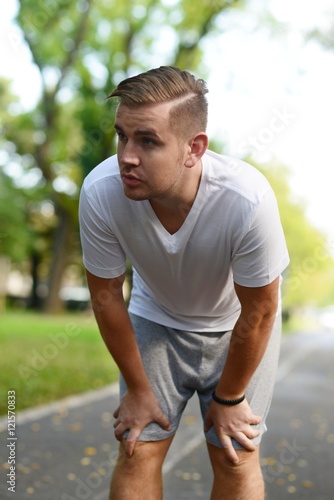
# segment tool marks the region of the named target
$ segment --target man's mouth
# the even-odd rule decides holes
[[[124,184],[131,186],[137,185],[142,182],[139,178],[131,174],[123,174],[122,177]]]

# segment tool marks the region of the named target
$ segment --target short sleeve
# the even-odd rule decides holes
[[[276,199],[272,189],[269,189],[255,210],[254,215],[240,243],[232,256],[232,268],[234,281],[241,286],[252,287],[260,287],[269,284],[281,274],[288,265],[289,261],[288,252],[278,210]]]
[[[80,234],[83,256],[83,262],[86,269],[94,275],[103,278],[114,278],[123,274],[126,269],[126,257],[124,252],[107,221],[106,217],[102,215],[102,211],[96,199],[94,199],[94,187],[90,187],[89,194],[83,186],[80,196],[79,211]]]

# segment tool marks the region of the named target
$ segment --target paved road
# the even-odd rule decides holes
[[[0,498],[9,498],[43,500],[107,500],[110,476],[116,456],[117,444],[113,439],[112,412],[117,400],[117,391],[114,385],[102,390],[81,396],[70,398],[41,409],[23,412],[17,416],[17,441],[7,440],[7,422],[0,420],[1,441],[0,458]],[[262,446],[262,463],[268,499],[273,500],[334,500],[334,331],[315,334],[303,334],[285,337],[282,346],[281,357],[274,399],[268,423],[269,432],[265,436]],[[197,402],[194,398],[189,404],[182,421],[181,427],[169,453],[164,467],[165,487],[165,500],[202,499],[209,500],[211,473],[202,434],[202,429]],[[8,444],[14,444],[17,465],[16,484],[16,495],[7,490],[8,459],[11,449]]]

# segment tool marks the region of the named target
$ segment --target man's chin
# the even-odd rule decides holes
[[[126,188],[124,188],[124,193],[127,198],[134,201],[143,201],[148,199],[149,197],[143,193],[141,193],[137,191]]]

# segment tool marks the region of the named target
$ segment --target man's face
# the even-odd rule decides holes
[[[130,108],[121,104],[118,108],[115,123],[115,129],[118,135],[117,154],[125,195],[133,200],[160,199],[176,196],[182,189],[183,174],[185,169],[184,163],[189,152],[189,147],[187,142],[177,137],[170,128],[169,113],[172,103],[168,102]]]

